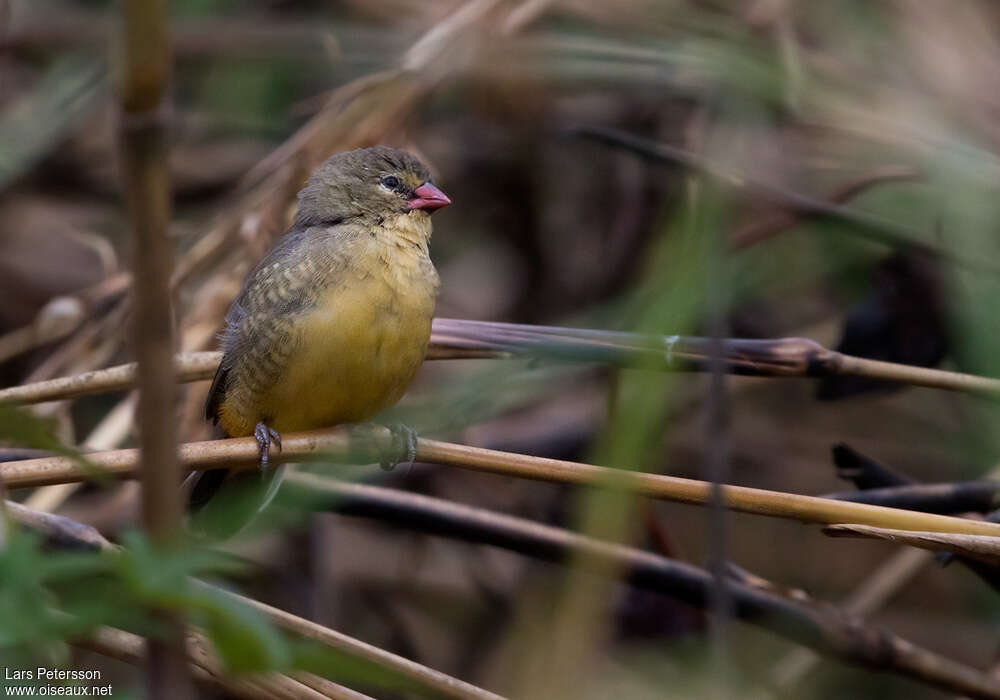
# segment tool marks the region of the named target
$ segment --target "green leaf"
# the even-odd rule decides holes
[[[108,481],[107,475],[76,449],[63,444],[54,433],[51,420],[42,419],[22,408],[6,403],[0,402],[0,441],[9,441],[28,448],[43,450],[73,459],[92,478],[100,482]]]
[[[191,601],[189,577],[208,574],[241,572],[245,567],[231,556],[217,551],[199,547],[155,547],[139,532],[130,532],[123,537],[125,548],[110,555],[113,566],[125,585],[136,598],[152,606],[182,609]]]
[[[256,672],[290,668],[292,658],[291,651],[284,637],[257,611],[239,601],[207,588],[200,588],[200,594],[191,597],[191,604],[199,609],[197,616],[206,629],[209,637],[228,669],[237,672]]]
[[[371,687],[386,691],[409,693],[429,694],[419,683],[404,675],[368,659],[352,655],[310,640],[298,640],[292,644],[293,659],[292,666],[297,669],[308,671],[350,687]]]
[[[70,452],[55,435],[52,429],[53,421],[40,418],[21,408],[5,403],[0,403],[0,440],[8,440],[30,448],[56,452],[63,454]]]

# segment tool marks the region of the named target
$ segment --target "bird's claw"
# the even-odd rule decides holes
[[[262,473],[266,472],[269,467],[269,460],[270,448],[272,444],[276,445],[279,451],[282,449],[281,435],[274,429],[262,422],[258,422],[255,428],[254,434],[258,447],[260,459],[259,464],[259,468]]]
[[[388,428],[392,437],[392,446],[391,453],[383,453],[379,462],[381,468],[386,471],[394,469],[400,462],[407,461],[411,468],[416,458],[418,435],[414,429],[401,424],[389,424]]]

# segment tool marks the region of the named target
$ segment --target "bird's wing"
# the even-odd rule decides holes
[[[219,414],[219,409],[225,398],[226,386],[229,370],[221,363],[214,376],[206,401],[205,412],[205,416],[207,420],[211,420],[214,424],[218,424]]]
[[[354,230],[349,224],[324,227],[293,227],[265,256],[248,275],[243,288],[226,314],[226,326],[222,334],[223,358],[216,373],[206,401],[206,418],[218,422],[220,408],[235,375],[246,376],[246,370],[251,369],[255,382],[263,386],[277,380],[282,368],[282,359],[291,351],[288,317],[299,314],[312,307],[324,282],[336,277],[349,264],[348,242]]]

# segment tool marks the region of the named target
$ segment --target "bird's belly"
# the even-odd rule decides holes
[[[263,412],[271,418],[271,426],[280,432],[302,430],[365,420],[399,400],[421,366],[429,339],[434,296],[421,289],[400,290],[390,287],[385,280],[369,279],[351,285],[330,290],[309,313],[297,320],[294,346],[281,381],[272,388],[262,405]]]

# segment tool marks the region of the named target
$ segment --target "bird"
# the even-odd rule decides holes
[[[452,202],[432,181],[428,168],[410,152],[382,145],[333,154],[309,179],[298,195],[298,207],[292,225],[249,273],[226,315],[221,341],[223,356],[208,393],[204,415],[231,437],[255,436],[258,445],[261,474],[268,472],[272,445],[280,449],[282,433],[365,421],[399,401],[422,365],[428,344],[440,280],[429,254],[431,214]],[[189,488],[188,503],[194,510],[208,501],[232,475],[226,469],[203,471]],[[415,452],[415,434],[403,428],[411,462]]]

